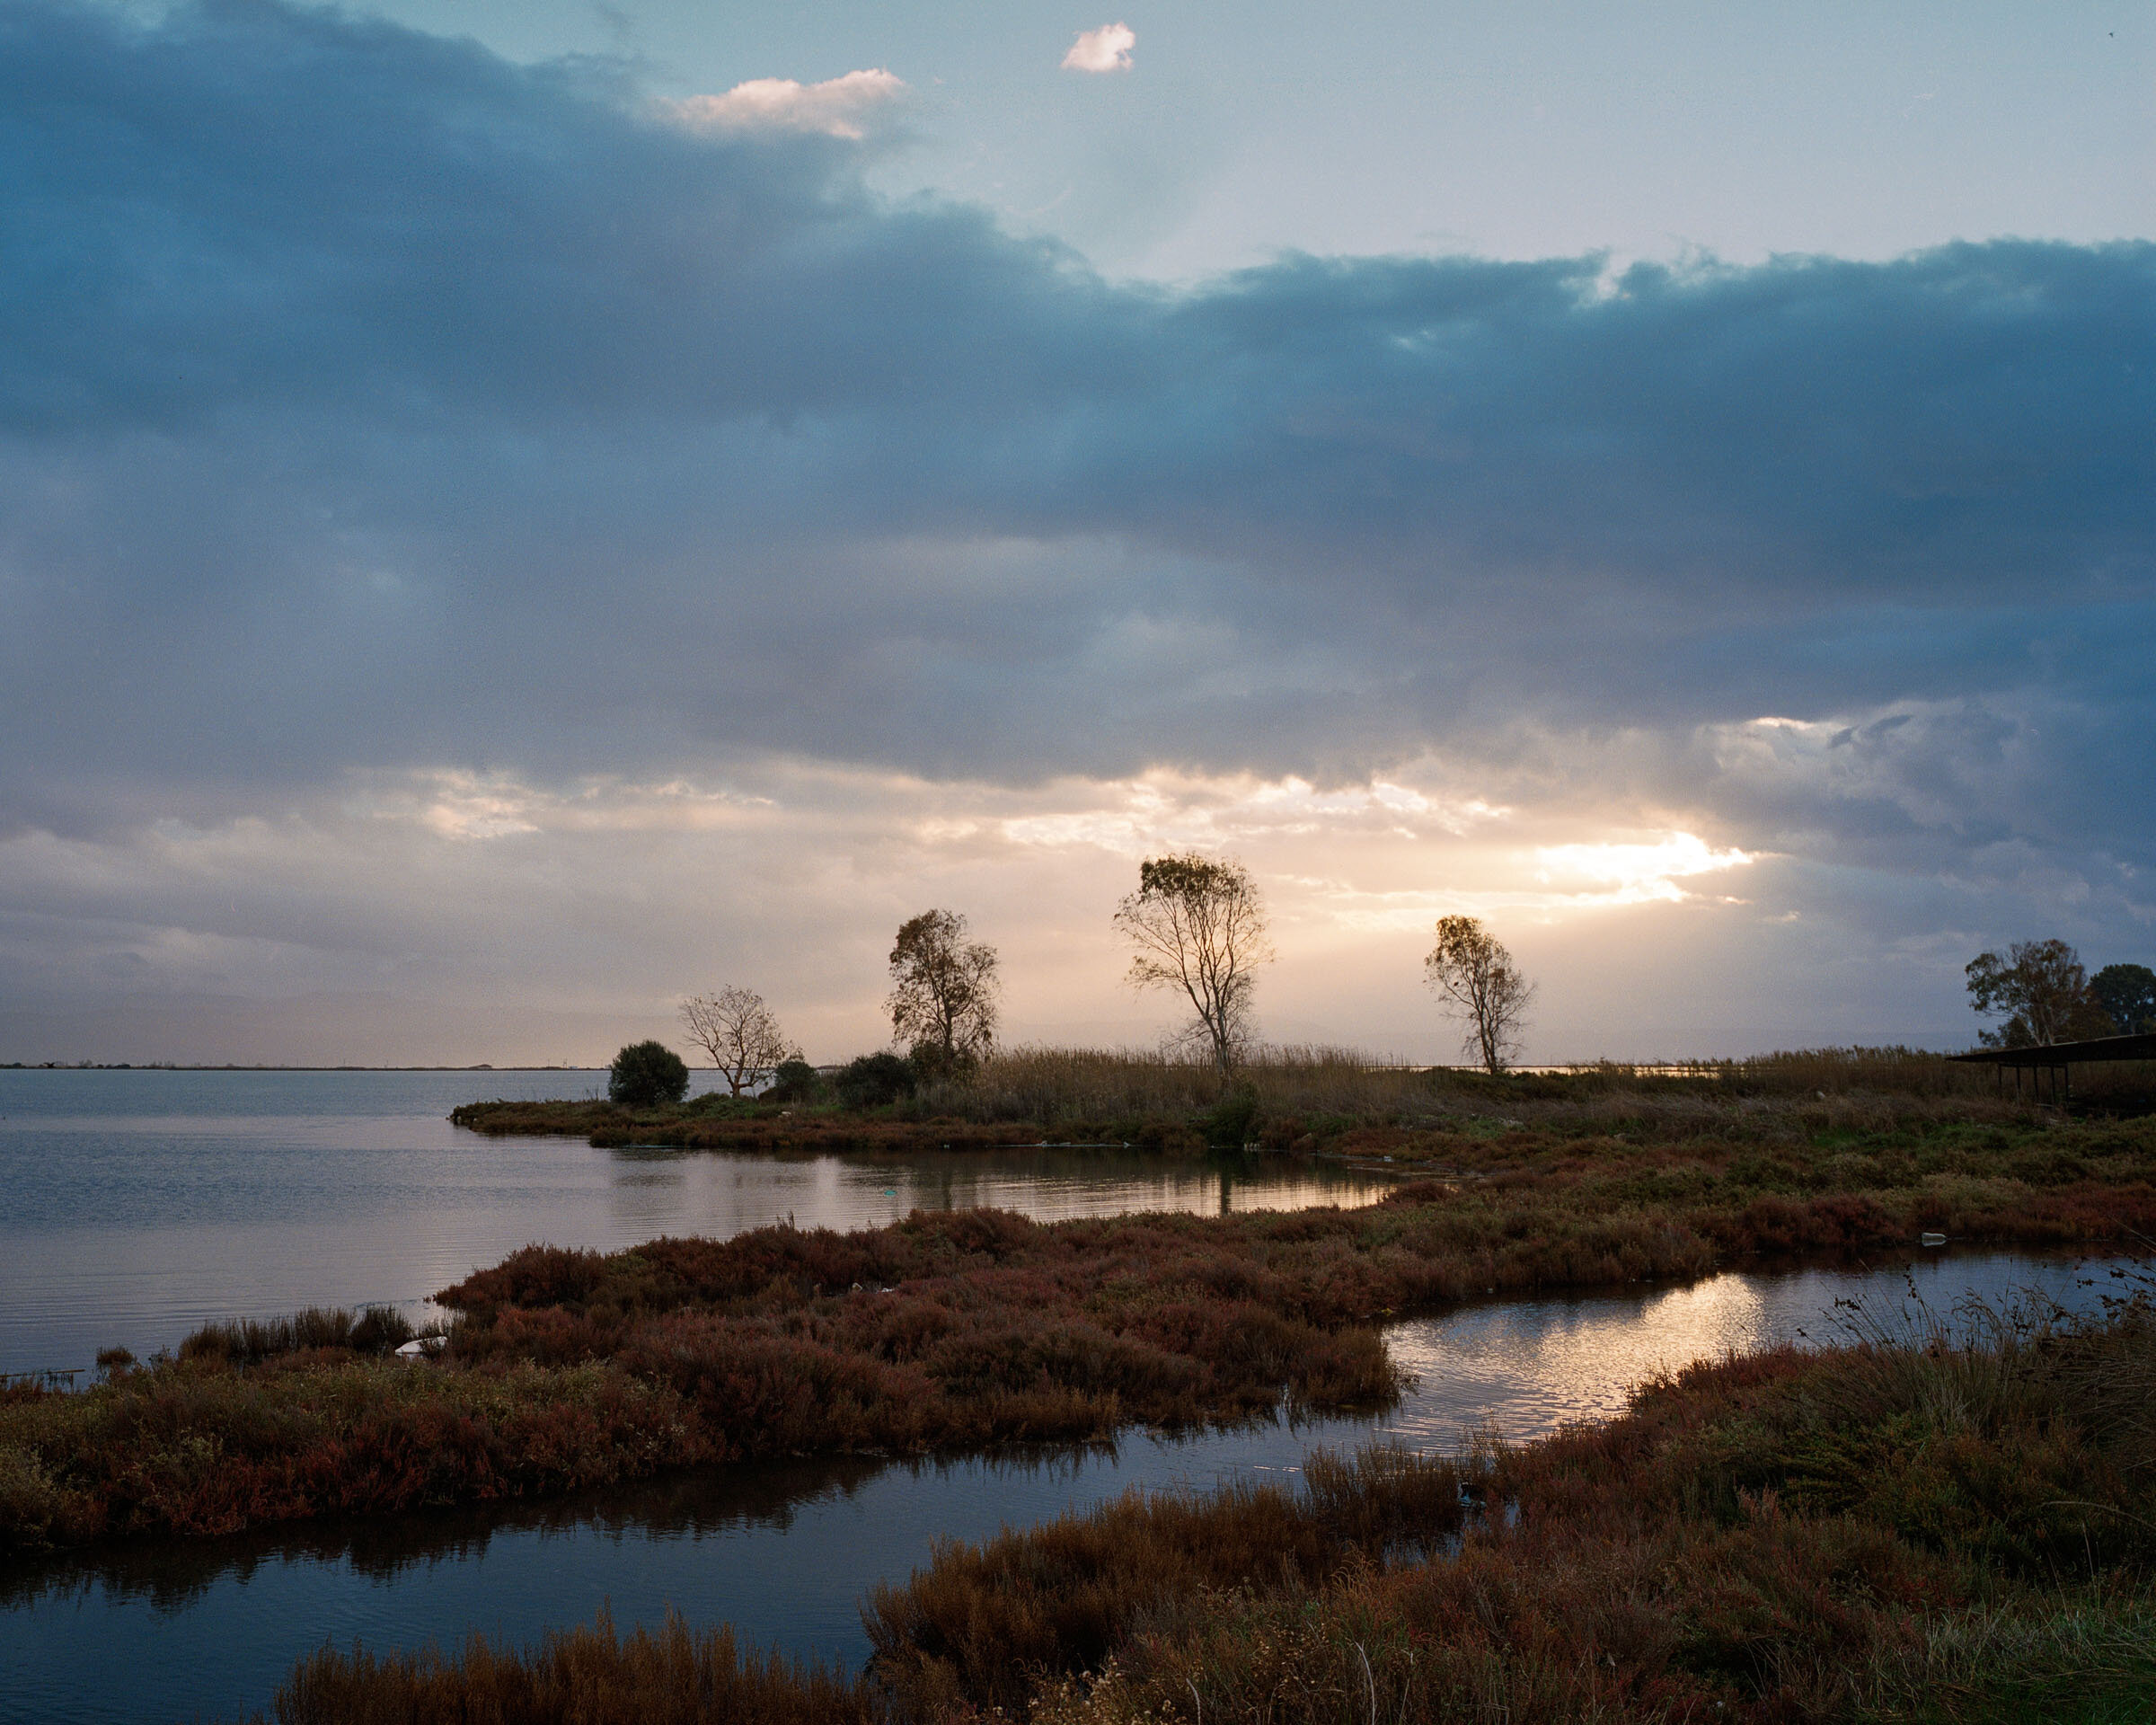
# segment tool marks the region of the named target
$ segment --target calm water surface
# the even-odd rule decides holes
[[[1895,1312],[1912,1287],[1934,1309],[2029,1285],[2084,1305],[2111,1284],[2072,1261],[1935,1254],[1857,1269],[1737,1276],[1589,1298],[1491,1304],[1393,1327],[1387,1341],[1418,1384],[1390,1414],[1173,1438],[1135,1433],[1113,1447],[917,1464],[834,1463],[718,1470],[567,1502],[208,1541],[141,1544],[82,1561],[0,1567],[0,1721],[230,1718],[265,1705],[296,1659],[323,1645],[452,1646],[474,1631],[526,1641],[610,1609],[618,1623],[731,1621],[755,1641],[855,1662],[866,1651],[858,1604],[878,1579],[903,1579],[942,1537],[977,1538],[1097,1503],[1131,1487],[1204,1489],[1236,1476],[1292,1480],[1310,1447],[1386,1440],[1428,1451],[1456,1447],[1471,1428],[1529,1438],[1567,1420],[1613,1414],[1640,1379],[1701,1357],[1833,1333],[1841,1300]],[[484,1140],[450,1130],[440,1116],[473,1095],[552,1095],[596,1086],[596,1074],[0,1074],[0,1358],[14,1366],[76,1363],[95,1345],[168,1343],[209,1314],[280,1312],[308,1301],[420,1303],[427,1292],[533,1238],[611,1248],[667,1232],[723,1233],[786,1216],[842,1227],[886,1221],[915,1207],[994,1203],[1045,1218],[1139,1208],[1209,1209],[1366,1199],[1381,1183],[1321,1166],[1171,1163],[1134,1156],[1021,1150],[1000,1157],[762,1159],[595,1150],[571,1140]]]
[[[532,1241],[612,1250],[671,1233],[720,1235],[784,1219],[842,1229],[884,1224],[915,1209],[998,1205],[1043,1220],[1148,1209],[1208,1211],[1370,1201],[1389,1182],[1330,1163],[1275,1158],[1175,1162],[1129,1152],[1021,1150],[1000,1154],[766,1157],[644,1149],[596,1150],[575,1138],[494,1139],[452,1128],[445,1117],[464,1101],[598,1095],[605,1075],[596,1072],[261,1073],[0,1071],[0,1371],[87,1367],[98,1348],[121,1344],[144,1356],[214,1317],[278,1314],[308,1304],[390,1304],[420,1314],[429,1294]]]
[[[858,1606],[876,1581],[904,1579],[943,1537],[977,1539],[1110,1499],[1130,1487],[1206,1489],[1238,1476],[1292,1481],[1310,1447],[1388,1440],[1424,1451],[1456,1449],[1471,1429],[1529,1438],[1568,1419],[1613,1414],[1640,1378],[1694,1359],[1788,1339],[1830,1338],[1845,1299],[1898,1313],[1911,1286],[1942,1313],[1965,1296],[2040,1286],[2068,1305],[2089,1305],[2109,1281],[2076,1263],[1993,1254],[1778,1276],[1724,1274],[1689,1287],[1593,1298],[1506,1303],[1394,1326],[1388,1342],[1419,1381],[1400,1407],[1383,1417],[1266,1425],[1179,1439],[1139,1433],[1109,1449],[893,1464],[856,1462],[719,1470],[556,1504],[212,1541],[136,1545],[94,1560],[0,1569],[0,1721],[229,1718],[265,1706],[296,1658],[326,1644],[387,1649],[455,1644],[474,1631],[526,1642],[609,1609],[618,1625],[660,1623],[670,1608],[698,1623],[729,1620],[753,1641],[856,1662],[867,1652]]]

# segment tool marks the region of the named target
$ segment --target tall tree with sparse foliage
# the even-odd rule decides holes
[[[735,1097],[786,1060],[799,1057],[799,1050],[788,1041],[774,1015],[755,991],[729,985],[714,995],[694,996],[682,1003],[681,1019],[694,1041],[710,1055],[713,1066],[724,1075]]]
[[[1139,889],[1121,900],[1113,923],[1137,948],[1127,978],[1135,987],[1164,986],[1182,993],[1196,1015],[1182,1035],[1187,1042],[1205,1049],[1223,1074],[1233,1070],[1251,1037],[1255,969],[1273,958],[1263,906],[1250,873],[1237,862],[1182,854],[1142,862]]]
[[[935,908],[907,920],[899,929],[888,962],[893,988],[887,1001],[896,1042],[911,1049],[919,1066],[934,1073],[964,1070],[993,1048],[998,1013],[998,954],[986,942],[968,942],[964,916]]]
[[[1993,1048],[2041,1047],[2110,1033],[2111,1022],[2090,990],[2085,969],[2073,948],[2059,939],[2012,943],[2004,956],[1993,950],[1981,953],[1964,969],[1974,1011],[1984,1016],[2006,1015],[2006,1022],[1996,1031],[1980,1031],[1980,1042]]]
[[[1517,1054],[1535,989],[1517,968],[1507,950],[1475,917],[1450,915],[1436,923],[1437,944],[1425,959],[1426,982],[1437,994],[1445,1011],[1463,1025],[1462,1049],[1494,1076]]]

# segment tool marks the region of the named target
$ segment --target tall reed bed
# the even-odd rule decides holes
[[[451,1116],[457,1124],[489,1134],[572,1133],[605,1145],[646,1142],[733,1150],[984,1150],[1036,1137],[1185,1152],[1245,1147],[1326,1149],[1343,1134],[1377,1130],[1435,1133],[1516,1128],[1568,1136],[1746,1142],[1838,1134],[1923,1130],[1956,1124],[2023,1128],[2059,1117],[2049,1092],[2018,1096],[1988,1067],[1966,1066],[1926,1051],[1888,1047],[1781,1051],[1745,1060],[1595,1065],[1490,1075],[1458,1067],[1415,1068],[1351,1049],[1312,1047],[1258,1048],[1232,1074],[1164,1052],[1023,1047],[999,1051],[968,1072],[934,1081],[896,1104],[858,1110],[826,1101],[781,1103],[707,1097],[676,1107],[629,1110],[603,1101],[468,1103]],[[2072,1111],[2084,1118],[2156,1114],[2156,1063],[2077,1068]]]
[[[997,1051],[964,1076],[931,1085],[906,1105],[913,1115],[1018,1121],[1188,1121],[1216,1109],[1226,1095],[1248,1092],[1268,1113],[1365,1115],[1409,1111],[1428,1101],[1433,1088],[1427,1073],[1350,1049],[1319,1047],[1267,1047],[1252,1050],[1233,1074],[1224,1075],[1212,1066],[1167,1053],[1028,1046]]]
[[[2028,1122],[2032,1105],[2001,1093],[1993,1074],[1932,1053],[1899,1047],[1787,1050],[1743,1060],[1590,1065],[1490,1075],[1469,1068],[1418,1068],[1358,1050],[1321,1047],[1259,1048],[1232,1075],[1176,1056],[1142,1051],[1021,1048],[998,1052],[971,1073],[923,1089],[897,1110],[915,1120],[1021,1121],[1133,1142],[1163,1123],[1190,1128],[1197,1141],[1222,1142],[1224,1127],[1246,1126],[1249,1138],[1277,1149],[1307,1134],[1316,1142],[1359,1127],[1442,1128],[1492,1123],[1585,1136],[1618,1130],[1667,1137],[1786,1136],[1792,1132],[1900,1130],[1955,1121]],[[2087,1068],[2076,1082],[2084,1099],[2099,1107],[2107,1095],[2131,1101],[2156,1070]]]

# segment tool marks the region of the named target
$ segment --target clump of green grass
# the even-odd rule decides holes
[[[207,1323],[186,1338],[180,1346],[180,1358],[190,1360],[212,1360],[233,1366],[248,1366],[304,1351],[323,1349],[376,1356],[391,1354],[418,1333],[409,1320],[393,1307],[369,1306],[357,1315],[346,1309],[309,1307],[296,1314],[269,1320],[246,1319]]]

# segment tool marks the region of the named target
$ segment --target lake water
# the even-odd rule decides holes
[[[1112,1447],[890,1464],[855,1461],[714,1470],[568,1501],[199,1541],[141,1543],[77,1559],[0,1568],[0,1721],[229,1718],[265,1705],[296,1659],[326,1643],[389,1648],[455,1644],[473,1631],[524,1641],[610,1609],[617,1623],[731,1621],[753,1641],[855,1662],[865,1650],[858,1604],[878,1579],[903,1579],[943,1537],[976,1539],[1141,1488],[1203,1490],[1237,1476],[1293,1480],[1310,1447],[1385,1440],[1427,1451],[1457,1447],[1471,1427],[1529,1438],[1566,1420],[1608,1416],[1653,1372],[1787,1339],[1827,1339],[1848,1299],[1891,1314],[1913,1289],[1934,1310],[2033,1285],[2078,1307],[2112,1285],[2073,1260],[1935,1254],[1841,1269],[1738,1275],[1585,1298],[1496,1303],[1393,1326],[1387,1340],[1417,1387],[1387,1415],[1167,1437],[1136,1432]],[[1265,1171],[1029,1153],[923,1163],[623,1155],[561,1142],[482,1141],[427,1122],[473,1092],[535,1094],[563,1089],[562,1075],[0,1075],[0,1098],[19,1103],[22,1081],[145,1079],[137,1112],[55,1106],[1,1110],[9,1240],[70,1240],[106,1267],[66,1269],[105,1322],[166,1340],[212,1311],[281,1311],[306,1299],[408,1301],[531,1237],[612,1246],[665,1231],[720,1232],[785,1216],[858,1226],[928,1202],[994,1201],[1045,1216],[1126,1208],[1354,1200],[1371,1181],[1277,1165]],[[48,1349],[88,1333],[43,1296],[20,1321],[9,1267],[0,1326],[28,1323]],[[231,1238],[284,1269],[196,1263],[156,1224],[166,1209],[198,1249]],[[86,1170],[48,1165],[71,1153],[112,1171],[109,1212],[91,1229],[70,1218],[99,1189]],[[98,1292],[99,1274],[133,1276],[128,1252],[171,1267],[114,1297]],[[399,1224],[393,1242],[368,1241],[369,1216]],[[384,1096],[411,1113],[364,1111]]]
[[[423,1316],[429,1295],[533,1241],[612,1250],[667,1234],[726,1234],[784,1219],[844,1230],[888,1223],[915,1209],[998,1205],[1045,1220],[1141,1210],[1211,1211],[1370,1201],[1390,1182],[1334,1163],[1275,1157],[1177,1160],[1117,1151],[1016,1150],[997,1154],[752,1156],[651,1149],[597,1150],[576,1138],[492,1139],[449,1127],[446,1116],[464,1101],[600,1095],[602,1072],[227,1072],[0,1070],[0,1372],[88,1367],[97,1349],[119,1344],[143,1357],[215,1317],[277,1315],[305,1305],[388,1304]]]

